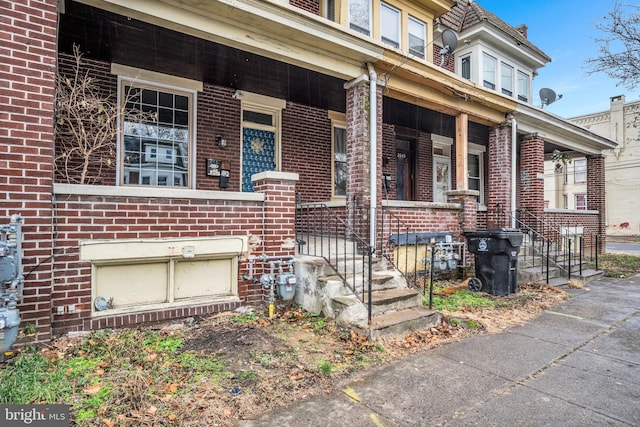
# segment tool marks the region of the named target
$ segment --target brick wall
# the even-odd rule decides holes
[[[53,308],[50,313],[54,318],[54,328],[56,332],[89,329],[93,323],[89,316],[91,311],[91,263],[80,260],[79,241],[91,239],[125,239],[188,238],[219,236],[250,236],[250,241],[260,243],[252,249],[262,253],[264,238],[262,233],[263,217],[262,203],[252,202],[233,202],[224,200],[178,199],[103,196],[83,196],[68,194],[58,194],[56,198],[56,234],[55,245],[57,254],[54,259],[54,290],[52,296],[52,306],[75,304],[78,312],[73,314],[56,315]],[[247,301],[260,301],[263,297],[262,288],[238,279],[240,299]],[[118,322],[130,321],[133,315],[124,315]],[[162,316],[169,316],[177,309],[167,309]],[[240,277],[248,266],[241,266]]]
[[[53,168],[53,117],[57,27],[56,0],[21,0],[0,2],[0,106],[0,189],[0,220],[8,223],[10,215],[20,213],[24,218],[24,272],[26,277],[23,303],[18,306],[23,324],[34,324],[37,330],[36,342],[47,340],[51,337],[50,322],[49,297],[51,292],[52,218],[51,192]]]
[[[105,97],[115,104],[117,100],[117,76],[110,73],[110,63],[89,59],[83,56],[79,70],[80,76],[88,76],[92,81],[94,87]],[[84,183],[89,184],[115,185],[116,177],[116,146],[117,142],[114,135],[112,146],[94,154],[92,161],[89,163],[88,178]],[[65,168],[64,161],[59,157],[64,153],[62,145],[58,143],[55,147],[55,155],[58,163],[54,174],[56,182],[80,183],[80,175],[82,164],[79,157],[73,157],[65,160],[69,167]],[[65,78],[74,79],[74,69],[76,62],[73,55],[62,53],[58,55],[58,73]],[[110,167],[99,161],[107,159],[111,160]]]
[[[497,215],[500,206],[507,213],[512,210],[510,197],[511,193],[511,127],[503,126],[492,128],[489,133],[488,156],[488,165],[487,167],[489,176],[488,183],[488,206],[487,227],[492,228],[499,226],[499,219]]]
[[[288,103],[286,108],[283,112],[282,125],[282,170],[286,172],[293,172],[298,174],[300,180],[297,185],[298,192],[303,202],[328,201],[331,197],[332,182],[331,178],[332,158],[331,135],[332,129],[327,110],[320,109],[293,103]]]
[[[519,207],[528,211],[539,218],[544,211],[544,142],[543,138],[535,134],[523,138],[521,142],[519,160],[520,168],[518,192],[519,198]]]
[[[319,15],[320,11],[320,5],[319,0],[290,0],[289,3],[291,5],[305,10],[313,14]]]
[[[449,54],[445,54],[445,59],[442,68],[443,68],[451,72],[455,72],[455,59],[452,53],[447,53]],[[440,46],[433,44],[433,61],[435,65],[440,66],[442,59],[440,53],[442,49]]]
[[[587,208],[599,211],[599,219],[597,232],[601,239],[601,249],[603,253],[606,246],[606,196],[605,185],[606,181],[605,172],[605,158],[602,156],[587,156]]]
[[[234,89],[217,86],[205,83],[202,92],[198,94],[197,113],[197,147],[196,188],[202,190],[229,191],[240,191],[240,181],[241,165],[240,161],[241,143],[240,139],[241,107],[240,101],[233,98]],[[220,188],[220,177],[206,176],[206,159],[228,160],[231,173],[229,179],[227,188]],[[217,138],[220,134],[227,139],[227,146],[223,148],[218,146]]]

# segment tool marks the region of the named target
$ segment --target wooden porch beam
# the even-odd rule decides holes
[[[468,190],[468,114],[464,113],[459,113],[456,117],[456,190]]]

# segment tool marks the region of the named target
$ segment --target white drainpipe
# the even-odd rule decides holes
[[[372,64],[367,64],[369,72],[370,87],[369,106],[369,125],[370,147],[370,236],[370,244],[373,249],[376,245],[376,228],[377,218],[376,214],[377,198],[377,75]]]
[[[511,137],[512,143],[511,170],[511,229],[516,227],[515,213],[516,209],[516,160],[517,152],[516,154],[517,136],[517,122],[514,115],[511,114],[511,128],[512,133]]]

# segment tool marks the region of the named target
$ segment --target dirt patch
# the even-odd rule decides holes
[[[275,319],[268,319],[262,311],[249,315],[225,314],[202,320],[188,329],[183,351],[202,352],[220,357],[229,373],[220,383],[220,388],[212,395],[208,395],[209,403],[204,410],[210,420],[219,425],[230,425],[240,420],[253,418],[270,409],[287,406],[298,400],[334,390],[345,377],[373,366],[391,362],[426,349],[442,346],[477,333],[498,333],[525,322],[567,298],[566,292],[547,285],[524,285],[518,293],[504,297],[493,297],[500,307],[493,309],[479,309],[443,312],[443,323],[430,329],[417,332],[398,338],[389,338],[374,342],[338,326],[332,320],[307,314],[300,309],[279,308]],[[196,425],[203,420],[192,420]]]
[[[414,353],[463,339],[473,334],[500,332],[528,320],[568,297],[565,292],[546,285],[526,285],[516,294],[505,297],[486,297],[493,300],[492,309],[462,309],[443,312],[443,322],[438,326],[401,337],[372,342],[324,317],[312,315],[290,305],[278,306],[274,319],[269,319],[262,305],[244,313],[228,313],[182,322],[115,331],[96,331],[82,339],[59,339],[38,353],[50,362],[46,371],[57,372],[55,388],[68,390],[58,402],[46,398],[47,403],[70,403],[75,426],[129,426],[152,425],[183,426],[231,426],[241,420],[254,418],[271,409],[285,407],[296,401],[335,390],[348,377],[371,367],[393,362]],[[45,389],[45,374],[37,385]],[[17,358],[9,363],[16,367]]]

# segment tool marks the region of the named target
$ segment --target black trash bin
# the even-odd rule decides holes
[[[499,229],[485,230],[463,233],[467,240],[469,251],[475,255],[475,273],[482,285],[481,290],[493,295],[506,295],[517,292],[517,266],[519,250],[523,240],[523,234],[517,229],[501,228]]]

